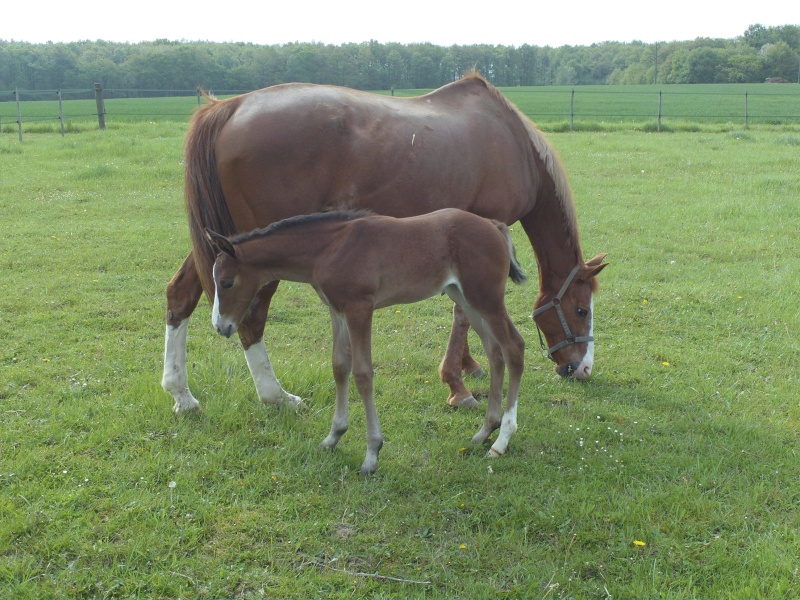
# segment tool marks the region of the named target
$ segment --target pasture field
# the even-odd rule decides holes
[[[517,431],[505,456],[492,461],[468,442],[482,421],[482,410],[450,410],[436,371],[448,338],[451,306],[445,297],[379,311],[375,319],[376,400],[386,441],[375,477],[358,476],[365,445],[363,411],[354,393],[350,430],[333,454],[316,449],[329,428],[334,402],[328,314],[309,287],[282,283],[273,306],[266,339],[283,386],[306,399],[299,413],[259,404],[238,343],[215,335],[206,303],[196,311],[189,338],[190,385],[204,408],[198,416],[173,417],[171,399],[160,389],[164,326],[164,287],[190,248],[182,205],[182,146],[185,122],[110,123],[106,131],[85,130],[69,135],[0,136],[0,321],[0,596],[11,598],[571,598],[788,598],[800,595],[800,370],[798,366],[800,230],[800,134],[776,130],[652,134],[632,131],[549,134],[574,184],[585,256],[610,252],[595,310],[596,360],[593,377],[583,385],[559,379],[541,354],[530,314],[536,291],[536,262],[519,226],[513,227],[519,258],[531,280],[522,287],[509,285],[508,311],[528,343]],[[484,394],[489,381],[471,379],[472,388]]]
[[[577,86],[519,87],[501,88],[504,94],[547,131],[570,131],[571,93],[575,92],[573,129],[580,131],[610,131],[624,129],[657,131],[659,92],[662,91],[662,131],[735,130],[745,128],[745,93],[747,97],[748,125],[761,128],[772,126],[800,128],[800,86],[768,84],[728,84],[722,85],[598,86]],[[187,120],[197,106],[197,96],[189,95],[181,97],[141,98],[113,98],[105,100],[107,123],[138,121]],[[23,129],[30,132],[60,132],[58,104],[55,100],[22,102]],[[97,111],[93,89],[84,93],[85,99],[64,100],[65,128],[72,132],[94,128],[97,124]],[[0,102],[0,121],[4,133],[15,133],[17,116],[15,102]],[[431,90],[395,90],[395,95],[401,97],[416,96]],[[65,98],[77,97],[66,93]]]

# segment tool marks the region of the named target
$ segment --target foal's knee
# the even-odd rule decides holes
[[[355,384],[358,390],[363,394],[362,390],[367,390],[371,391],[373,385],[374,375],[374,371],[371,369],[354,369],[352,373]]]

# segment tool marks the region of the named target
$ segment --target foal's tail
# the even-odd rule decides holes
[[[215,258],[212,248],[205,239],[204,232],[206,228],[228,237],[237,232],[224,197],[215,157],[215,145],[219,132],[240,105],[241,96],[222,101],[206,96],[209,103],[198,110],[191,120],[185,143],[185,202],[196,270],[206,294],[213,294],[214,287],[211,273]]]
[[[522,284],[527,278],[517,260],[515,248],[512,241],[509,229],[504,223],[494,220],[493,222],[505,238],[507,243],[510,257],[510,262],[509,277],[515,284]]]

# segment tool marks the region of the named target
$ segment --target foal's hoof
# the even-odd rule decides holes
[[[452,395],[448,398],[448,404],[453,407],[458,408],[463,408],[470,409],[475,408],[479,405],[477,401],[472,394],[466,396],[462,396]]]

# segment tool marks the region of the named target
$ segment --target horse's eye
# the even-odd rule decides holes
[[[231,289],[234,285],[233,281],[229,280],[225,280],[227,281],[221,281],[220,283],[220,287],[225,290]]]
[[[577,311],[577,312],[580,317],[584,317],[588,316],[589,312],[588,310],[582,308],[578,308]]]

